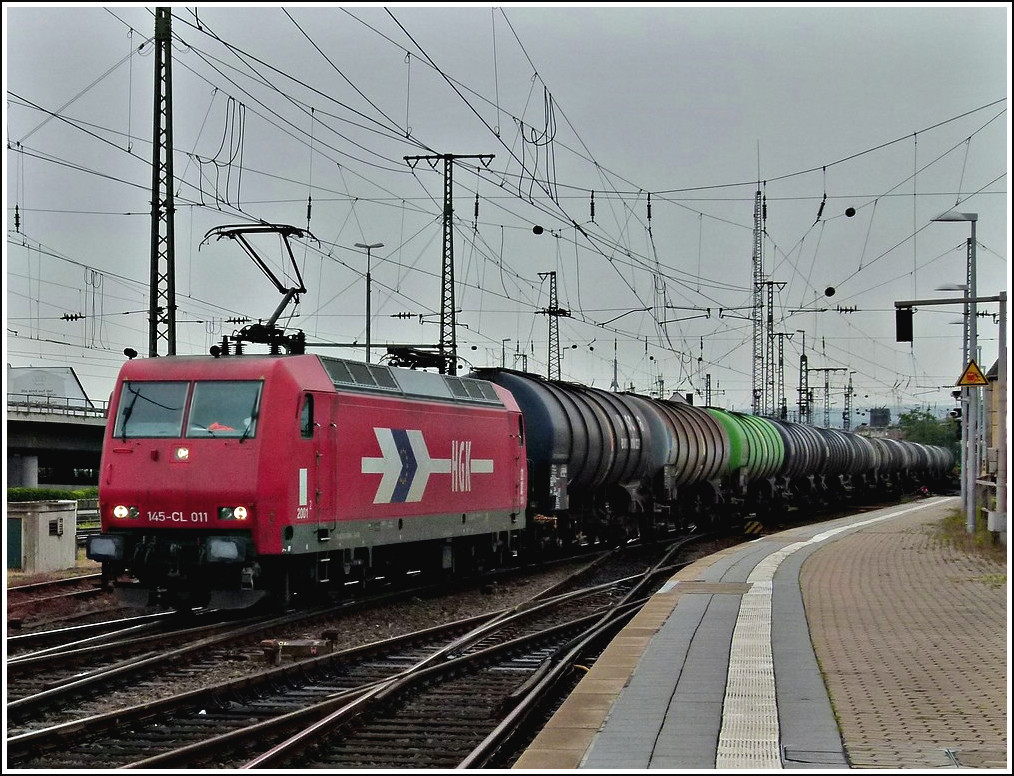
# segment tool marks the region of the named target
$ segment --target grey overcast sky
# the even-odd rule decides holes
[[[372,361],[383,358],[386,343],[436,344],[439,337],[444,167],[424,157],[459,155],[452,168],[458,354],[464,367],[504,364],[547,374],[552,277],[556,282],[562,379],[644,392],[691,393],[720,407],[750,411],[755,362],[752,311],[757,249],[775,364],[780,351],[789,416],[796,410],[800,355],[805,347],[819,425],[827,386],[831,425],[840,426],[845,385],[853,383],[854,428],[870,407],[950,409],[952,388],[962,372],[962,304],[919,307],[913,344],[895,342],[895,301],[962,296],[940,286],[965,283],[970,222],[934,222],[945,211],[976,213],[976,291],[982,297],[1009,288],[1010,4],[408,5],[171,5],[177,353],[202,353],[239,327],[230,318],[269,319],[283,297],[234,240],[203,239],[216,226],[264,222],[299,227],[313,236],[293,242],[297,266],[307,290],[279,319],[314,343],[365,343],[367,255],[357,244],[384,244],[370,252]],[[92,399],[107,400],[125,346],[148,354],[155,8],[131,4],[57,6],[4,3],[5,160],[5,359],[12,366],[72,366]],[[998,356],[997,304],[982,304],[978,321],[979,363],[987,370]],[[277,240],[264,240],[256,248],[287,286],[295,275]],[[365,348],[309,346],[313,352],[363,359]]]

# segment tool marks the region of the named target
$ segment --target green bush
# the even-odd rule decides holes
[[[52,500],[71,500],[94,499],[98,498],[98,488],[94,486],[71,490],[52,488],[41,488],[11,487],[7,488],[6,503],[15,502]]]

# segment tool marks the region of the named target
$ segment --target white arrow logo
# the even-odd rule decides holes
[[[455,490],[470,489],[470,473],[493,473],[493,459],[470,459],[471,443],[452,442],[455,453],[454,458],[438,459],[431,458],[421,430],[373,428],[382,454],[379,458],[362,458],[361,471],[366,474],[382,474],[373,503],[397,503],[421,501],[431,474],[454,474]],[[469,488],[462,488],[461,483],[467,483]]]

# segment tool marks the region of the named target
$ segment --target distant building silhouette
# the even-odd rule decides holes
[[[86,394],[73,368],[69,367],[15,367],[7,364],[7,392],[8,402],[24,401],[46,403],[51,399],[71,399],[70,405],[94,407]]]
[[[891,413],[889,408],[883,407],[881,408],[871,408],[869,412],[870,416],[870,427],[875,428],[884,428],[890,425],[891,421]]]

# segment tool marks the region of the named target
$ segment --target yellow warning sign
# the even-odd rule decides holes
[[[975,361],[971,360],[959,380],[955,385],[962,386],[983,386],[988,385],[988,381]]]

